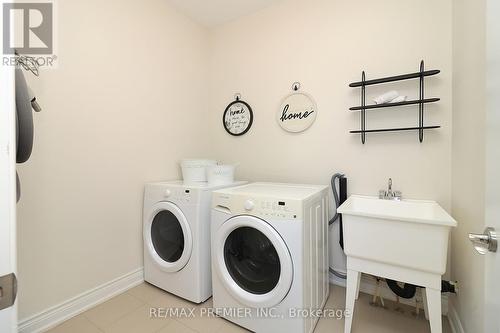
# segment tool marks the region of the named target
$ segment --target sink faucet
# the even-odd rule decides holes
[[[399,201],[402,199],[402,195],[401,191],[393,191],[392,188],[392,178],[389,178],[388,183],[388,190],[380,190],[379,193],[379,199],[390,200],[395,200]]]

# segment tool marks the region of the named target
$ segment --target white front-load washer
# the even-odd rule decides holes
[[[205,302],[212,294],[210,258],[210,218],[212,191],[226,187],[245,184],[245,182],[236,182],[230,185],[218,186],[210,186],[205,183],[185,184],[181,181],[150,183],[145,185],[143,216],[144,264],[144,276],[146,281],[164,290],[196,303]]]
[[[256,332],[265,332],[308,333],[313,331],[318,319],[318,310],[322,309],[327,299],[329,290],[328,269],[328,187],[324,186],[268,183],[252,183],[246,185],[215,191],[213,195],[212,224],[212,269],[213,305],[219,315],[243,327]]]

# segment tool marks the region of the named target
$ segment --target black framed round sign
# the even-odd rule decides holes
[[[226,108],[223,115],[223,125],[226,131],[230,134],[234,136],[239,136],[245,134],[249,130],[252,125],[253,121],[253,113],[251,108],[248,103],[236,98],[236,100],[230,103]]]

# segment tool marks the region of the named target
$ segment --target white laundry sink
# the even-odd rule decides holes
[[[375,197],[352,195],[338,208],[338,212],[343,214],[344,242],[346,256],[412,269],[440,275],[444,274],[446,267],[449,234],[451,227],[455,227],[457,223],[436,201],[414,200],[384,200]]]
[[[441,312],[441,277],[446,269],[448,242],[450,229],[456,225],[456,221],[437,203],[433,201],[413,200],[386,200],[372,197],[352,195],[337,210],[343,217],[344,250],[347,256],[346,311],[354,312],[355,301],[359,292],[361,273],[367,273],[377,276],[413,284],[425,288],[424,299],[425,312],[429,319],[432,333],[442,333]],[[344,332],[350,333],[352,325],[352,315],[345,319]]]

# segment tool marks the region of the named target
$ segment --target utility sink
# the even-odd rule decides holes
[[[385,200],[374,197],[366,196],[352,195],[338,208],[338,212],[343,214],[343,220],[345,252],[348,256],[390,264],[442,275],[446,269],[448,242],[450,229],[458,224],[436,201],[416,200]]]
[[[346,318],[344,332],[351,333],[351,328],[355,302],[359,293],[361,273],[367,273],[372,275],[416,285],[425,288],[424,297],[424,306],[426,315],[429,319],[432,333],[442,333],[441,312],[441,277],[446,270],[446,266],[449,235],[451,228],[456,226],[456,222],[440,205],[433,201],[415,200],[387,200],[374,197],[352,195],[337,210],[342,216],[343,223],[344,249],[347,257],[346,310],[352,314]]]

